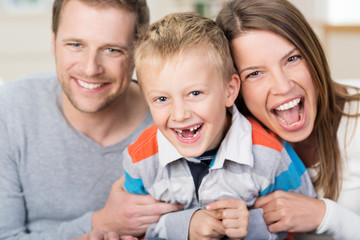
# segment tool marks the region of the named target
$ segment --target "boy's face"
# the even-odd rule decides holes
[[[223,138],[226,133],[230,119],[226,117],[226,107],[232,106],[240,88],[240,81],[238,76],[234,74],[231,80],[225,85],[225,81],[214,66],[209,60],[205,51],[191,50],[182,55],[184,56],[167,61],[159,71],[152,71],[155,69],[150,66],[143,66],[140,75],[140,82],[144,95],[149,106],[154,120],[159,129],[166,138],[175,146],[179,153],[186,157],[198,157],[206,151],[218,147]]]

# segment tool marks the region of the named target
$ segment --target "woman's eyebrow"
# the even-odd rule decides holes
[[[294,48],[287,53],[281,58],[283,60],[289,57],[289,55],[291,55],[298,50],[296,49],[298,48]]]

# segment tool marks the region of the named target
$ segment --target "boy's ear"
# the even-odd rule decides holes
[[[51,50],[53,55],[55,55],[55,34],[52,30],[52,41]]]
[[[227,83],[226,88],[226,107],[231,107],[234,103],[239,93],[240,89],[240,85],[241,83],[240,78],[238,74],[234,74],[231,76],[231,80]]]

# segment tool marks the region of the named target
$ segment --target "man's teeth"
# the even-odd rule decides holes
[[[298,99],[295,99],[278,107],[277,106],[276,110],[281,111],[287,110],[294,107],[300,103],[300,98],[296,98]]]
[[[104,84],[100,83],[95,84],[87,83],[78,79],[77,80],[78,82],[80,86],[81,86],[87,89],[95,89],[100,87]]]

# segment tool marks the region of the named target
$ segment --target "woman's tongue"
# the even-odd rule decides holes
[[[282,122],[288,125],[290,125],[300,121],[300,108],[299,104],[294,107],[286,110],[275,110],[275,113],[278,119]]]

